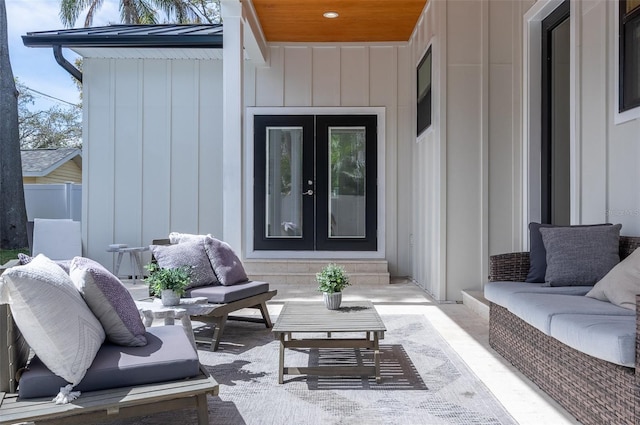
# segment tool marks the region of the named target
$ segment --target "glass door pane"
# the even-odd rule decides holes
[[[366,204],[366,193],[365,189],[366,175],[366,127],[329,127],[329,185],[330,189],[328,205],[329,209],[328,238],[334,238],[338,237],[345,238],[364,238],[366,234],[365,224],[366,220],[365,210]]]
[[[339,251],[375,251],[377,247],[377,115],[317,115],[316,120],[316,229],[316,250]]]
[[[303,127],[266,127],[267,136],[266,151],[267,165],[265,185],[266,200],[265,229],[265,237],[303,238],[302,215],[302,171]]]
[[[314,117],[301,115],[256,115],[254,119],[254,224],[254,248],[258,250],[313,250],[315,233],[314,142]]]

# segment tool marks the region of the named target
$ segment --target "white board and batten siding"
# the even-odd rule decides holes
[[[444,2],[430,2],[420,18],[410,41],[412,70],[416,67],[430,45],[432,49],[433,75],[432,126],[415,139],[415,109],[412,104],[411,135],[415,141],[410,152],[399,159],[401,165],[406,157],[413,162],[411,215],[411,276],[438,300],[461,300],[461,289],[480,289],[487,276],[488,256],[495,253],[513,251],[520,248],[521,222],[521,197],[520,172],[521,150],[520,109],[520,61],[522,38],[521,24],[523,15],[533,2],[481,2],[461,0]],[[411,91],[415,93],[415,81]]]
[[[125,243],[131,246],[148,246],[153,239],[167,237],[170,231],[221,234],[222,150],[222,62],[209,60],[114,59],[84,58],[84,149],[83,154],[86,195],[83,200],[85,255],[107,265],[112,265],[112,255],[104,250],[111,243]]]
[[[408,151],[411,140],[406,137],[406,127],[410,124],[411,98],[408,87],[410,71],[408,60],[408,46],[404,43],[368,44],[364,45],[344,44],[333,45],[321,44],[299,44],[291,45],[275,43],[270,45],[269,62],[263,66],[246,66],[245,101],[247,107],[281,107],[290,112],[294,108],[323,108],[330,113],[340,113],[340,108],[356,108],[383,107],[385,112],[385,144],[383,148],[385,173],[383,211],[385,233],[383,238],[385,245],[384,256],[388,262],[391,275],[410,275],[408,237],[407,228],[400,229],[399,222],[407,223],[408,213],[405,208],[398,208],[398,198],[410,201],[410,166],[398,168],[398,150]],[[406,217],[400,221],[399,214]],[[245,135],[246,144],[249,136]]]

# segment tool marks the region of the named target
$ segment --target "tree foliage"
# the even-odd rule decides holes
[[[24,196],[18,126],[18,94],[15,84],[9,56],[8,42],[7,19],[5,0],[0,0],[0,249],[7,249],[23,248],[27,246],[26,210]]]
[[[32,106],[35,104],[34,96],[24,84],[16,80],[16,86],[19,93],[18,105],[19,136],[21,149],[33,149],[67,147],[81,147],[82,139],[81,109],[79,105],[64,107],[56,105],[44,110],[33,110]]]
[[[164,22],[181,23],[220,23],[220,0],[119,0],[120,19],[123,24],[156,24]],[[84,22],[84,27],[90,27],[96,14],[103,5],[104,0],[61,0],[60,19],[65,26],[69,28],[73,27],[82,12],[86,10]]]

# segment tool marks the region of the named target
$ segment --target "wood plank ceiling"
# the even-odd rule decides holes
[[[252,0],[266,38],[270,42],[395,42],[408,40],[425,5],[427,0]],[[323,17],[324,12],[337,12],[339,16],[333,19]]]

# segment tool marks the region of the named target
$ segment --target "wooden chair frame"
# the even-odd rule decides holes
[[[47,424],[85,424],[100,421],[131,417],[184,408],[197,408],[198,425],[205,425],[209,423],[208,414],[207,395],[218,396],[219,385],[201,364],[199,373],[196,377],[152,384],[124,387],[106,390],[85,392],[76,400],[68,404],[56,405],[49,398],[21,399],[17,393],[19,371],[26,366],[31,354],[29,348],[14,322],[8,305],[0,305],[0,425],[27,422],[36,422],[47,421]],[[0,268],[0,275],[9,267],[18,262],[12,262]]]
[[[217,351],[226,325],[227,320],[243,321],[247,322],[262,323],[269,329],[273,326],[266,304],[272,298],[277,294],[277,290],[272,290],[266,292],[227,303],[215,304],[210,304],[219,306],[206,315],[191,315],[192,320],[213,324],[214,328],[214,332],[211,340],[196,337],[196,342],[201,343],[210,343],[210,351]],[[261,318],[235,315],[230,314],[244,308],[249,308],[258,309],[261,314]],[[170,245],[170,239],[156,239],[152,241],[152,245]],[[156,261],[153,257],[151,261]]]

